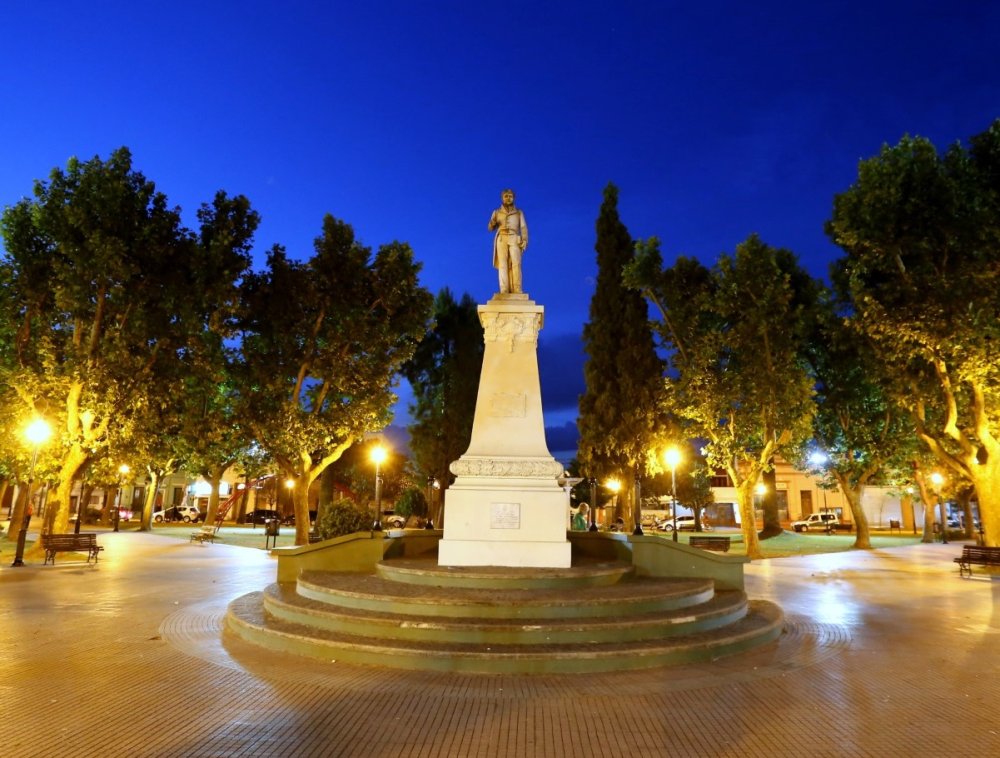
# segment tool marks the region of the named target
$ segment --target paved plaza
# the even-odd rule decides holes
[[[1000,577],[961,579],[953,561],[961,542],[753,562],[747,569],[747,594],[776,602],[786,611],[786,629],[779,641],[755,652],[707,664],[609,675],[495,676],[406,672],[284,657],[221,636],[222,618],[229,600],[273,582],[277,562],[262,550],[181,542],[149,533],[101,533],[104,552],[97,567],[58,558],[56,566],[0,567],[0,712],[5,717],[0,752],[6,758],[37,756],[478,756],[524,758],[531,756],[973,756],[1000,755]]]

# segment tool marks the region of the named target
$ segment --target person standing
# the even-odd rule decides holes
[[[514,205],[515,196],[512,189],[504,189],[501,194],[502,205],[492,213],[488,226],[489,231],[495,230],[493,264],[499,274],[499,290],[501,294],[522,294],[522,273],[521,260],[528,243],[528,230],[523,212]]]

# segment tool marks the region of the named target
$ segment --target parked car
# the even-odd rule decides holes
[[[833,525],[839,524],[840,520],[836,513],[814,513],[809,515],[806,519],[792,522],[791,526],[797,532],[809,531],[811,529],[824,530]]]
[[[169,507],[165,509],[154,511],[152,518],[154,522],[158,523],[176,521],[182,521],[186,523],[202,521],[205,519],[205,514],[200,512],[197,506],[191,505],[178,505]]]
[[[282,521],[281,515],[277,510],[269,509],[257,509],[247,512],[244,518],[244,523],[249,524],[263,525],[268,520],[277,519],[275,520]]]
[[[676,517],[676,526],[678,531],[696,531],[696,521],[693,515],[684,515]],[[668,517],[655,522],[654,527],[663,531],[672,532],[674,528],[674,520]],[[711,531],[711,526],[702,519],[701,531]]]

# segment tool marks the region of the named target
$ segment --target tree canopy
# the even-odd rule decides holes
[[[855,307],[852,323],[872,342],[877,360],[891,372],[893,398],[909,411],[921,440],[956,475],[967,477],[975,486],[988,545],[1000,545],[1000,352],[996,348],[1000,333],[1000,119],[965,145],[957,142],[941,154],[928,139],[906,136],[895,146],[884,146],[877,156],[860,162],[856,183],[835,198],[833,215],[827,226],[828,234],[843,250],[841,282]]]
[[[625,286],[622,279],[624,269],[634,258],[634,243],[618,214],[618,190],[612,183],[606,187],[596,227],[597,278],[588,321],[583,332],[586,361],[584,368],[587,389],[579,401],[579,465],[587,476],[599,478],[615,475],[625,484],[627,491],[620,501],[629,502],[636,474],[640,475],[650,450],[656,446],[664,433],[659,403],[662,385],[663,363],[656,353],[646,304],[640,293]],[[624,514],[626,522],[631,522],[633,513]]]
[[[704,451],[709,467],[725,469],[736,487],[747,556],[760,557],[752,492],[762,472],[770,467],[776,454],[792,459],[811,434],[810,424],[814,413],[812,382],[802,354],[807,325],[817,292],[817,285],[799,265],[791,251],[769,247],[753,235],[731,255],[723,254],[712,270],[693,259],[680,256],[672,267],[664,269],[657,239],[639,244],[636,259],[626,270],[626,281],[654,304],[662,316],[656,327],[670,360],[663,411],[680,419],[689,436],[706,440]]]

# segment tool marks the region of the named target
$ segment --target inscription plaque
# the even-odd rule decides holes
[[[491,503],[490,526],[491,529],[520,529],[520,503],[499,503],[495,502]]]

